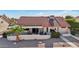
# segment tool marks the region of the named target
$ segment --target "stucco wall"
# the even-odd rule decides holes
[[[9,24],[7,22],[0,18],[0,33],[1,33],[7,30]]]
[[[59,27],[59,32],[63,34],[65,34],[70,33],[70,29],[68,27],[64,28]]]
[[[49,39],[50,37],[50,35],[20,35],[20,40],[36,40],[34,39],[39,40]],[[16,36],[8,36],[8,40],[16,40]]]

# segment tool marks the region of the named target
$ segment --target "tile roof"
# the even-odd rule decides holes
[[[60,26],[64,28],[65,27],[70,27],[70,25],[65,21],[63,17],[56,17],[55,16],[56,20]]]
[[[55,26],[52,24],[50,24],[54,22],[52,21],[47,20],[50,18],[46,16],[21,16],[20,19],[17,20],[17,24],[25,26],[33,26],[31,25],[42,26],[46,27]],[[55,19],[59,25],[60,26],[64,28],[65,27],[70,27],[70,25],[65,21],[63,17],[61,17],[57,16],[59,17],[55,17],[54,21]]]
[[[27,26],[25,25],[30,26],[34,25],[39,26],[47,27],[51,26],[49,22],[48,17],[40,16],[21,16],[23,17],[19,17],[21,18],[17,20],[17,24]]]
[[[79,18],[79,16],[74,17],[77,18]]]

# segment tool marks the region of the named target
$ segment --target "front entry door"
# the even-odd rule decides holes
[[[38,28],[33,28],[32,31],[33,34],[38,34]]]

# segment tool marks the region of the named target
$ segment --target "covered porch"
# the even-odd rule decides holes
[[[37,26],[22,26],[22,28],[26,31],[24,32],[29,32],[33,34],[50,34],[51,32],[51,30],[55,30],[55,28],[49,27]]]

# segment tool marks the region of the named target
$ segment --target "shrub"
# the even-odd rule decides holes
[[[51,32],[51,38],[59,38],[60,37],[60,33],[58,32]]]

